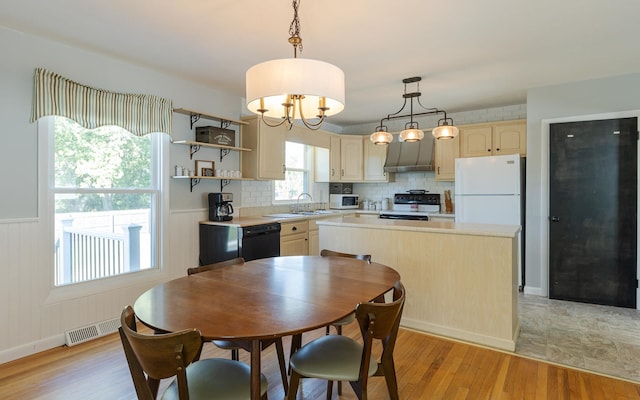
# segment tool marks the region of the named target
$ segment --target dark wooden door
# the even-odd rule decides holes
[[[549,286],[550,298],[632,308],[636,308],[637,268],[637,118],[618,119],[550,124],[550,159]]]

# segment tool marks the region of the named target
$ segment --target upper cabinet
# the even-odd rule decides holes
[[[315,156],[316,182],[363,182],[363,142],[361,136],[349,135],[342,135],[330,134],[330,147],[328,150],[322,149],[316,149]]]
[[[346,136],[344,135],[340,137],[340,181],[349,182],[358,182],[363,180],[363,142],[361,136]]]
[[[435,140],[435,177],[436,181],[455,181],[455,159],[460,157],[460,135],[452,139],[446,140]]]
[[[384,145],[376,145],[370,141],[369,136],[367,135],[362,137],[364,150],[364,168],[363,173],[365,182],[388,182],[393,180],[393,173],[388,173],[384,171],[384,166],[386,159],[388,146]]]
[[[460,157],[470,157],[515,154],[526,155],[526,120],[499,122],[484,124],[460,126]]]
[[[249,124],[243,128],[242,141],[242,146],[253,150],[252,152],[242,154],[242,168],[243,176],[247,178],[270,180],[285,180],[285,140],[286,128],[284,124],[275,128],[267,126],[258,116],[242,119]]]

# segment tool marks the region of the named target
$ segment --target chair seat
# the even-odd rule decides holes
[[[222,349],[229,350],[240,348],[240,347],[237,342],[233,341],[223,340],[213,340],[214,345]]]
[[[291,367],[301,375],[306,377],[340,381],[357,381],[359,377],[359,371],[363,349],[363,346],[349,337],[338,335],[329,335],[317,339],[305,345],[294,354],[290,360]],[[369,367],[369,376],[373,376],[377,370],[377,361],[372,357]]]
[[[339,320],[332,323],[330,324],[333,326],[342,326],[347,325],[351,323],[355,320],[355,311],[347,316]]]
[[[213,358],[211,359],[203,359],[194,363],[189,365],[186,369],[190,400],[211,399],[213,395],[216,398],[228,400],[250,400],[250,366],[239,362],[226,359]],[[161,400],[179,400],[177,382],[175,379],[163,394]],[[268,384],[265,376],[261,374],[261,394],[266,393]]]

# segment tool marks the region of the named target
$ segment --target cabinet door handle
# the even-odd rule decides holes
[[[498,148],[496,148],[496,151],[500,151],[500,149]]]
[[[489,149],[487,149],[488,152],[492,152],[491,151],[490,147]]]
[[[286,166],[284,163],[282,166],[282,172],[283,174],[286,173]]]
[[[341,172],[341,176],[344,176],[344,169],[342,169]]]
[[[335,176],[335,169],[332,168],[331,171],[331,176]]]
[[[292,231],[297,231],[297,227],[293,226],[295,227],[292,227]]]
[[[438,166],[437,173],[439,176],[440,172],[440,166]]]

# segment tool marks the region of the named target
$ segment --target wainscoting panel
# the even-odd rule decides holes
[[[186,268],[198,265],[198,222],[207,218],[204,209],[170,212],[165,231],[163,254],[164,259],[159,270],[146,271],[60,288],[53,288],[52,260],[53,251],[49,243],[42,243],[44,225],[36,218],[0,221],[0,303],[4,305],[0,309],[0,364],[64,344],[64,332],[69,330],[118,317],[123,307],[134,302],[139,295],[160,282],[186,275]]]

